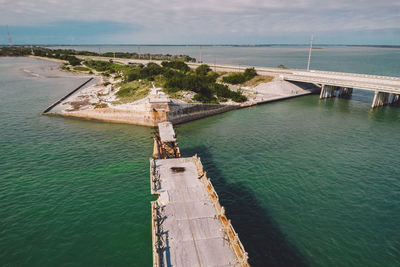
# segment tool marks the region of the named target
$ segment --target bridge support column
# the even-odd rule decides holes
[[[393,106],[400,106],[400,95],[396,94],[391,94],[391,97],[389,101],[389,104]]]
[[[326,85],[322,85],[320,96],[320,99],[326,98],[330,98],[335,96],[335,89],[337,89],[333,86]]]
[[[389,102],[389,95],[391,94],[383,92],[375,91],[374,99],[373,100],[372,105],[371,107],[373,108],[383,106],[388,104]]]
[[[340,87],[338,97],[344,98],[348,98],[352,95],[353,89],[353,88]]]

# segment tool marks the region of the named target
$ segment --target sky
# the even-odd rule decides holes
[[[8,44],[7,24],[14,44],[190,44],[307,44],[312,33],[317,44],[392,45],[400,45],[400,0],[247,0],[115,0],[111,1],[99,0],[0,0],[0,44]]]

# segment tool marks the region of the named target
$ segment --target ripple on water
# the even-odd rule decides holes
[[[303,265],[322,266],[330,265],[387,266],[399,266],[400,183],[398,159],[400,155],[400,109],[388,108],[370,111],[368,96],[360,96],[352,100],[335,99],[319,101],[317,96],[309,96],[230,112],[180,126],[177,130],[181,151],[188,156],[199,154],[235,228],[249,253],[252,265],[299,266]],[[40,116],[41,110],[76,86],[78,81],[65,78],[43,79],[21,76],[18,69],[30,63],[29,59],[0,59],[0,118],[3,126],[0,132],[0,265],[114,265],[150,266],[152,260],[150,224],[149,164],[148,159],[152,152],[151,129],[141,127]]]

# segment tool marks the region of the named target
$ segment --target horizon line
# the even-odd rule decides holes
[[[114,44],[108,44],[104,43],[98,44],[31,44],[25,43],[23,44],[13,44],[12,46],[238,46],[249,47],[272,46],[309,46],[309,43],[301,44],[282,43],[260,44],[144,44]],[[381,47],[400,47],[400,44],[396,45],[378,44],[331,44],[317,43],[312,46],[360,46]],[[0,46],[4,47],[5,46],[11,46],[8,44],[4,43],[0,43]]]

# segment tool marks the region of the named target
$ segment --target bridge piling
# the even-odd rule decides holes
[[[338,97],[344,98],[348,98],[352,95],[353,89],[354,88],[340,87]]]
[[[396,107],[400,106],[400,95],[398,94],[392,94],[392,96],[391,100],[390,105],[394,106],[398,106]]]
[[[383,92],[375,91],[374,99],[373,100],[371,108],[380,107],[389,104],[390,104],[389,99],[390,94],[388,93]]]
[[[322,85],[320,97],[320,99],[329,98],[334,97],[335,95],[335,93],[336,87],[328,85]]]

